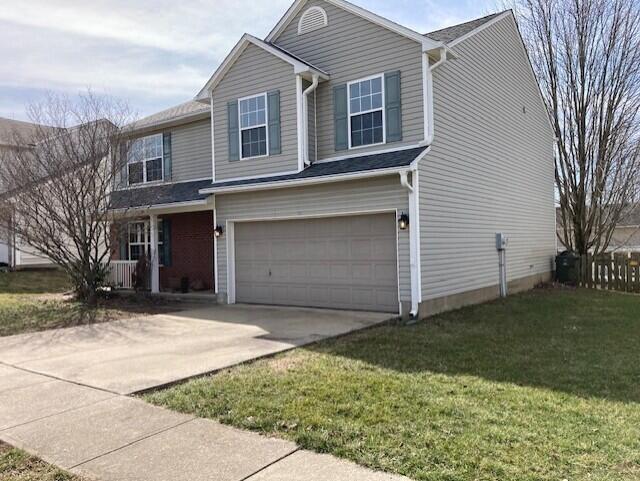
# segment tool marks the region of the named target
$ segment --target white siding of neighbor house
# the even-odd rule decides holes
[[[215,142],[215,177],[216,181],[232,178],[265,175],[297,170],[298,164],[296,117],[296,82],[293,66],[259,47],[249,44],[213,91]],[[280,93],[281,143],[281,154],[233,161],[229,161],[228,150],[228,102],[245,97],[278,90]]]
[[[417,143],[424,139],[421,47],[418,43],[322,0],[310,0],[273,42],[330,74],[330,80],[319,84],[317,91],[317,126],[318,160],[340,155],[369,152],[378,149]],[[397,70],[401,70],[401,92],[403,141],[346,151],[335,152],[334,129],[333,87],[373,75]],[[299,17],[311,6],[320,6],[327,12],[328,26],[298,36],[297,30]]]
[[[7,243],[6,243],[1,240],[0,241],[0,263],[8,263],[9,260],[8,255],[9,254],[8,247]]]
[[[18,252],[17,257],[16,268],[26,268],[43,267],[52,266],[53,264],[49,258],[48,258],[31,246],[27,244],[22,243],[18,245],[19,254]]]
[[[216,195],[215,203],[216,207],[217,223],[223,225],[229,220],[254,220],[280,218],[296,218],[340,214],[353,214],[391,210],[408,211],[408,194],[400,185],[398,176],[387,176],[360,181],[348,181],[295,188],[288,188],[266,191],[220,195]],[[410,301],[409,246],[409,235],[407,231],[398,231],[398,246],[400,301]],[[219,293],[227,294],[227,251],[226,242],[228,237],[224,236],[218,243],[218,271]]]
[[[549,272],[555,249],[555,232],[553,135],[532,72],[513,19],[506,17],[454,46],[459,58],[444,64],[434,72],[435,136],[431,151],[420,164],[420,202],[422,287],[424,300],[432,299],[498,284],[498,256],[495,246],[495,232],[505,232],[509,238],[507,261],[509,280]]]

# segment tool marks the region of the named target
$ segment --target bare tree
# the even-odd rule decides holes
[[[17,238],[44,254],[68,274],[78,297],[89,304],[95,304],[98,290],[104,283],[110,257],[111,243],[109,211],[109,197],[126,155],[111,155],[115,146],[124,145],[124,127],[130,121],[128,108],[123,103],[88,92],[75,98],[62,95],[49,94],[44,101],[28,107],[29,118],[36,126],[31,134],[14,133],[14,144],[18,147],[2,155],[0,170],[0,182],[5,192],[0,198],[0,226],[11,228]]]
[[[640,172],[640,3],[636,0],[516,0],[516,9],[534,69],[537,75],[556,136],[556,180],[562,227],[559,237],[562,244],[580,253],[605,251],[618,221],[637,201]]]

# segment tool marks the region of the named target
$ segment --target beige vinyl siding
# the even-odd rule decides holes
[[[340,155],[366,152],[387,147],[414,144],[424,139],[421,45],[413,41],[321,0],[311,0],[304,7],[275,41],[280,46],[330,74],[330,81],[320,83],[317,92],[317,118],[318,156],[320,160]],[[401,70],[402,121],[403,141],[389,144],[336,152],[334,146],[333,87],[366,77],[395,70]],[[297,34],[298,19],[306,9],[314,5],[324,8],[328,17],[328,26],[302,35]]]
[[[178,182],[212,177],[211,138],[211,128],[210,119],[207,119],[171,129],[172,147],[172,181]]]
[[[21,244],[17,246],[19,251],[16,268],[20,268],[41,267],[53,265],[52,261],[34,248],[27,244]]]
[[[216,181],[232,178],[264,175],[295,171],[298,166],[297,153],[296,106],[296,90],[295,77],[292,66],[257,46],[250,43],[214,90],[215,177]],[[256,95],[276,90],[280,91],[281,141],[281,154],[251,159],[228,161],[228,123],[227,102],[252,95]]]
[[[498,284],[498,257],[495,245],[495,232],[505,232],[509,238],[507,253],[508,279],[512,280],[550,271],[555,250],[555,231],[553,138],[534,79],[513,20],[505,18],[457,45],[454,49],[460,58],[446,63],[434,72],[435,136],[431,151],[420,164],[420,203],[422,278],[423,299],[427,300]]]
[[[289,188],[258,192],[217,195],[215,199],[217,222],[223,225],[229,220],[253,220],[283,218],[300,218],[312,216],[323,216],[339,214],[353,214],[380,211],[408,211],[408,194],[400,185],[398,176],[388,176],[359,181],[348,181],[295,188]],[[410,301],[409,246],[409,234],[407,230],[398,232],[398,248],[399,270],[400,301]],[[227,294],[227,235],[218,242],[219,292]]]

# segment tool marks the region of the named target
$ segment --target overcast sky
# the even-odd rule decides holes
[[[25,106],[30,102],[37,101],[47,89],[74,94],[87,88],[124,99],[140,117],[191,99],[195,95],[245,31],[263,39],[293,0],[48,0],[1,0],[0,8],[0,116],[26,120]],[[495,11],[496,0],[354,0],[361,6],[422,33],[465,21]]]

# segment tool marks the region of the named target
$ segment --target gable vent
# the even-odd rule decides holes
[[[314,6],[307,9],[300,18],[298,25],[298,34],[300,35],[319,29],[328,25],[328,20],[327,15],[324,9],[318,6]]]

